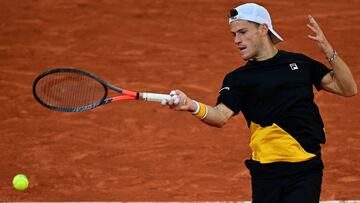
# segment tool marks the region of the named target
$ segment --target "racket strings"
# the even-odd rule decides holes
[[[106,87],[96,80],[85,75],[77,73],[69,72],[60,72],[47,75],[38,81],[36,85],[36,93],[39,99],[45,104],[52,107],[67,108],[78,108],[86,106],[100,103],[106,96],[107,92]]]

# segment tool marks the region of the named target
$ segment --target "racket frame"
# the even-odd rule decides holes
[[[128,100],[137,100],[141,99],[147,101],[154,101],[159,102],[163,99],[170,100],[170,95],[161,94],[153,93],[141,93],[133,91],[126,90],[115,86],[96,76],[96,75],[86,71],[74,68],[58,68],[52,69],[46,71],[42,73],[34,80],[33,85],[32,91],[35,98],[39,103],[49,109],[54,110],[66,112],[80,112],[95,108],[102,105],[107,104],[113,101]],[[99,82],[103,86],[105,91],[104,96],[99,102],[81,107],[73,108],[58,107],[47,104],[40,99],[36,92],[36,86],[38,81],[50,74],[55,74],[58,73],[75,73],[84,75],[93,79]],[[121,95],[109,98],[105,98],[108,96],[108,88],[113,90],[124,95]]]

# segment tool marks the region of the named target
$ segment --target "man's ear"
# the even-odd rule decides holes
[[[258,30],[259,28],[259,33],[263,36],[264,36],[268,35],[269,31],[269,29],[267,25],[265,24],[261,24],[260,26],[259,24]]]

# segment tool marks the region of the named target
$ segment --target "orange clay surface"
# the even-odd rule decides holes
[[[215,0],[71,0],[14,0],[10,1],[2,0],[0,7],[0,201],[226,201],[251,200],[250,175],[242,162],[251,155],[248,145],[249,133],[242,115],[234,117],[222,130],[204,125],[189,113],[172,111],[155,103],[136,101],[110,104],[97,109],[81,113],[63,113],[51,111],[40,106],[32,97],[32,82],[38,74],[48,69],[58,67],[77,67],[94,73],[113,84],[133,90],[166,93],[173,89],[183,89],[190,97],[211,105],[215,104],[219,88],[226,73],[244,64],[239,55],[228,28],[227,11],[243,2],[232,0],[225,1]],[[266,6],[272,14],[274,27],[286,41],[278,45],[280,49],[303,53],[327,64],[316,43],[308,39],[307,15],[311,14],[317,19],[331,43],[350,67],[356,79],[360,81],[360,19],[359,0],[328,1],[324,0],[263,0],[258,2]],[[321,200],[360,199],[360,119],[359,96],[345,98],[320,91],[316,93],[316,100],[322,114],[327,133],[327,144],[323,146],[323,157],[326,167],[324,177]],[[20,192],[12,189],[11,180],[18,172],[28,175],[31,184],[26,191]]]

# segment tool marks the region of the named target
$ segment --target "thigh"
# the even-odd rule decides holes
[[[282,180],[276,179],[260,179],[252,178],[252,203],[278,203],[281,201],[282,185]]]
[[[285,189],[283,194],[282,203],[319,203],[320,197],[321,188],[323,172],[321,168],[317,170],[314,170],[305,172],[294,176],[286,182]]]

